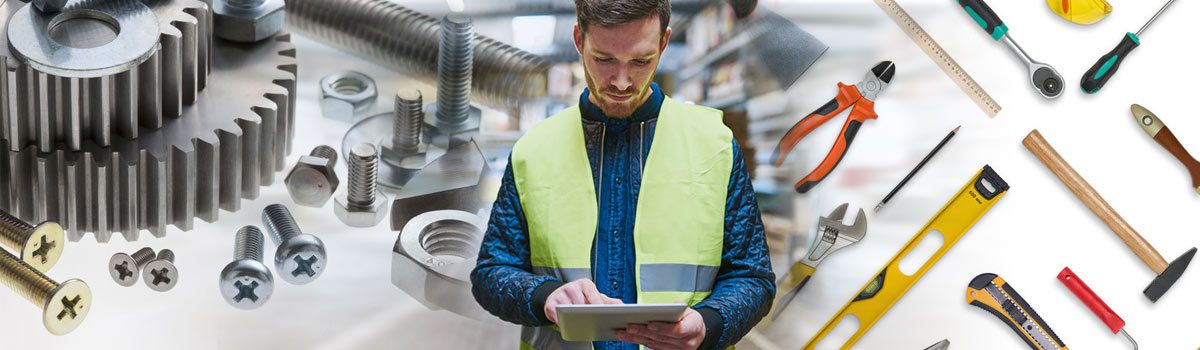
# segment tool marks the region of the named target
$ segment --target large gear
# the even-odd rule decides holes
[[[239,209],[241,199],[257,198],[260,186],[271,184],[290,150],[294,120],[296,81],[295,49],[286,33],[258,43],[242,44],[219,40],[213,42],[209,88],[198,93],[194,104],[184,107],[179,118],[166,118],[158,130],[143,130],[137,139],[113,137],[111,147],[103,147],[85,139],[79,152],[59,144],[50,152],[40,152],[35,144],[0,154],[0,208],[32,221],[51,220],[64,225],[71,240],[78,241],[87,232],[93,232],[98,242],[106,242],[118,231],[129,241],[136,240],[143,229],[158,237],[163,236],[169,224],[185,231],[190,230],[195,217],[210,222],[216,221],[220,209],[234,211]]]
[[[110,146],[116,137],[137,138],[143,131],[160,128],[165,119],[179,116],[185,106],[195,101],[197,93],[205,87],[210,66],[209,57],[212,44],[211,8],[206,0],[72,0],[61,13],[47,14],[12,0],[0,4],[0,14],[8,18],[0,29],[6,45],[0,45],[0,65],[6,73],[0,86],[0,96],[6,102],[0,114],[3,125],[3,138],[9,141],[9,149],[15,151],[32,144],[44,153],[65,144],[68,149],[78,151],[87,140],[102,146]],[[110,42],[89,43],[88,38],[105,36],[87,26],[79,26],[80,33],[69,33],[63,37],[69,42],[61,43],[51,34],[77,18],[109,22],[114,32]],[[157,23],[158,30],[141,30]]]

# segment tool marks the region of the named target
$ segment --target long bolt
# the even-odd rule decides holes
[[[21,260],[29,264],[39,271],[47,271],[53,267],[61,256],[65,242],[63,228],[56,223],[44,222],[34,226],[4,211],[0,211],[0,243],[18,253]]]
[[[439,54],[439,21],[433,17],[411,10],[389,0],[289,0],[285,2],[289,29],[329,45],[358,54],[382,65],[409,73],[430,84],[437,79]],[[471,83],[475,90],[472,98],[486,105],[503,109],[514,106],[521,100],[544,97],[547,89],[547,74],[551,65],[547,59],[483,36],[475,36],[475,61]]]
[[[405,89],[397,92],[394,109],[394,128],[392,140],[392,148],[406,155],[418,152],[424,124],[423,96],[418,89]]]
[[[92,301],[91,291],[87,284],[77,279],[71,279],[61,284],[56,282],[5,250],[0,249],[0,280],[8,287],[43,310],[43,323],[49,332],[56,335],[67,334],[76,328],[83,320],[89,312]]]
[[[312,235],[302,233],[288,209],[282,205],[272,204],[265,208],[262,215],[264,225],[277,246],[274,262],[277,270],[285,281],[294,284],[305,284],[313,281],[325,270],[326,258],[323,242],[318,238]]]
[[[347,198],[347,203],[356,208],[370,208],[375,202],[377,194],[378,160],[378,151],[372,144],[363,143],[354,146],[351,150],[349,170],[350,181]]]
[[[331,147],[326,145],[321,145],[316,147],[310,152],[310,156],[323,158],[329,160],[329,167],[331,168],[335,167],[338,160],[337,151]]]
[[[441,21],[439,58],[438,65],[438,88],[436,117],[438,125],[451,128],[464,125],[468,120],[470,109],[470,99],[474,53],[474,40],[475,34],[472,20],[468,17],[453,15],[446,15]]]

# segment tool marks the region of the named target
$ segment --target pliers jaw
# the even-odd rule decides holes
[[[887,86],[895,75],[895,66],[893,62],[889,61],[885,61],[878,64],[869,72],[865,75],[863,80],[856,85],[862,97],[872,101],[876,100],[878,96]]]

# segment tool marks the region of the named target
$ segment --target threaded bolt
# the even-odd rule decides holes
[[[16,252],[20,255],[20,259],[36,269],[43,272],[50,270],[60,258],[65,245],[64,232],[61,226],[56,223],[44,222],[34,226],[4,211],[0,211],[0,243]]]
[[[470,110],[470,98],[473,66],[474,60],[474,38],[475,34],[472,20],[468,17],[453,15],[446,15],[441,22],[438,69],[438,89],[436,118],[439,125],[454,127],[466,124]]]
[[[375,204],[377,194],[378,158],[377,148],[370,144],[363,143],[354,146],[351,150],[349,173],[350,180],[347,198],[350,209],[356,209],[369,208]]]
[[[90,289],[87,284],[77,279],[71,279],[61,284],[51,279],[31,266],[5,250],[0,249],[0,281],[12,290],[43,310],[43,322],[47,330],[52,334],[59,335],[67,334],[76,328],[86,318],[92,303],[92,297]]]
[[[337,151],[331,147],[325,145],[321,145],[314,148],[308,156],[302,156],[286,177],[284,181],[290,196],[296,204],[311,207],[322,207],[333,196],[340,184],[340,180],[336,174],[335,167],[338,160]]]
[[[319,145],[312,150],[309,155],[314,157],[318,157],[323,158],[329,160],[328,167],[335,167],[338,160],[337,151],[333,148],[329,146],[325,145]]]
[[[289,0],[285,2],[289,29],[329,45],[358,54],[382,65],[411,74],[425,82],[438,81],[439,43],[439,22],[436,18],[411,10],[389,0]],[[476,89],[472,98],[490,106],[505,109],[515,106],[521,100],[545,97],[550,62],[546,59],[484,36],[478,36],[473,40],[475,61],[472,80],[468,82]]]
[[[416,89],[405,89],[397,92],[395,100],[394,115],[394,128],[392,140],[392,148],[404,155],[418,153],[423,131],[425,114],[423,108],[423,97],[420,91]]]
[[[171,289],[177,284],[179,277],[178,270],[175,265],[175,254],[170,249],[163,249],[158,252],[157,257],[153,259],[142,268],[142,278],[147,286],[156,291],[161,292],[165,292]],[[140,258],[136,256],[140,251],[134,257],[135,261]],[[149,249],[145,247],[143,250]]]
[[[292,284],[306,284],[316,279],[324,271],[327,260],[323,243],[319,238],[302,232],[288,209],[281,204],[271,204],[264,209],[262,217],[264,225],[278,247],[274,261],[276,268],[280,273],[284,280]]]
[[[261,306],[268,301],[273,291],[273,277],[269,269],[262,262],[264,238],[260,228],[253,226],[246,226],[239,229],[236,237],[234,253],[234,261],[228,264],[221,272],[219,283],[221,292],[226,302],[239,309],[253,309]]]

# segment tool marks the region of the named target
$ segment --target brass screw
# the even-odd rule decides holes
[[[0,211],[0,243],[20,254],[20,259],[39,271],[44,272],[49,271],[57,262],[61,256],[65,244],[64,231],[59,224],[51,222],[44,222],[34,226],[4,211]]]
[[[71,279],[61,284],[56,282],[5,250],[0,249],[0,281],[11,289],[39,307],[43,310],[43,324],[49,332],[56,335],[64,335],[75,329],[86,317],[90,309],[92,298],[90,289],[86,283],[77,279]]]

